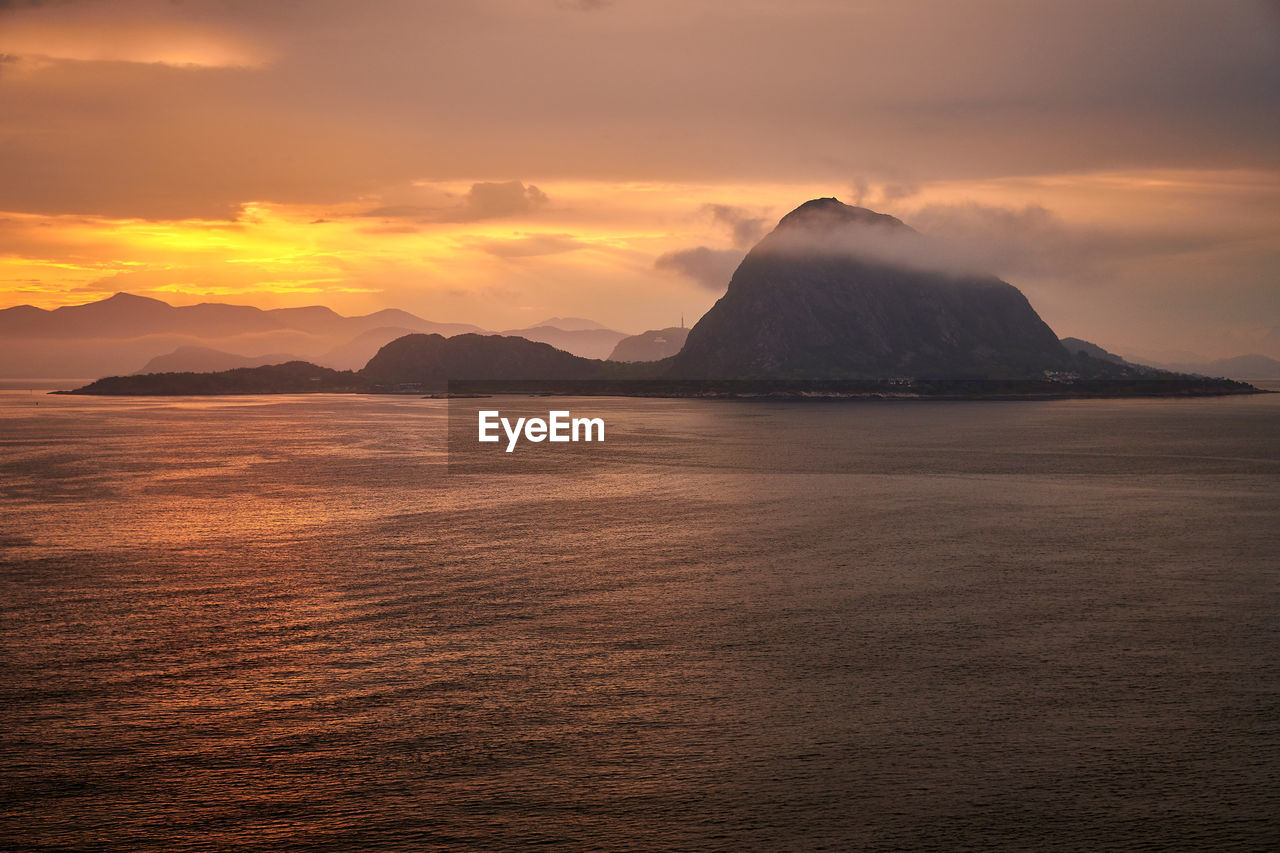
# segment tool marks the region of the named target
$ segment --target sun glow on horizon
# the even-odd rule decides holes
[[[1149,170],[935,182],[902,193],[885,184],[844,187],[784,184],[699,185],[667,183],[539,182],[546,202],[519,212],[486,216],[462,205],[470,184],[417,182],[406,191],[424,196],[373,196],[325,206],[246,201],[234,219],[156,220],[20,213],[0,214],[0,232],[8,251],[0,256],[0,304],[51,307],[89,302],[124,290],[181,305],[213,300],[282,308],[323,303],[345,314],[400,307],[441,321],[468,322],[488,328],[516,328],[542,316],[581,314],[631,331],[631,326],[663,327],[671,316],[699,317],[720,293],[655,267],[656,258],[702,246],[730,261],[789,210],[808,198],[836,195],[923,226],[969,217],[963,225],[982,241],[984,228],[1011,229],[1009,240],[1038,239],[1041,253],[1078,254],[1080,234],[1103,235],[1103,243],[1137,227],[1165,230],[1160,252],[1201,251],[1198,242],[1180,250],[1169,242],[1191,226],[1203,227],[1205,198],[1219,199],[1214,214],[1224,226],[1241,227],[1275,196],[1280,177],[1270,173]],[[1052,323],[1074,310],[1055,284],[1054,271],[1015,268],[1007,277],[1025,290]],[[1087,280],[1104,283],[1124,257],[1087,272]]]

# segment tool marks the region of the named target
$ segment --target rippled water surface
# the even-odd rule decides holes
[[[254,850],[588,849],[593,850],[1276,849],[1280,830],[1280,398],[1012,403],[758,403],[598,399],[565,403],[611,425],[607,453],[566,455],[563,468],[539,473],[446,473],[444,402],[334,396],[148,400],[71,398],[0,392],[0,846],[7,849]]]

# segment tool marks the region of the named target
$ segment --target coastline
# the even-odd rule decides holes
[[[449,399],[508,394],[536,396],[593,396],[789,401],[888,400],[1032,400],[1207,397],[1278,393],[1243,381],[1223,379],[1179,378],[1170,379],[1086,380],[893,379],[889,380],[625,380],[472,380],[448,382],[444,390],[432,383],[404,383],[396,386],[345,384],[336,388],[326,383],[283,387],[211,387],[206,381],[182,381],[220,374],[156,374],[133,377],[110,377],[73,390],[54,390],[48,394],[74,396],[138,396],[142,397],[274,395],[306,393],[363,394]]]

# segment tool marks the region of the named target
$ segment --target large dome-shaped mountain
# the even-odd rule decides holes
[[[1072,358],[1018,289],[996,277],[942,271],[929,240],[897,219],[830,198],[809,201],[792,211],[748,253],[730,280],[727,292],[692,329],[683,350],[674,358],[668,375],[685,378],[1005,378],[1042,377],[1045,371],[1068,368]]]

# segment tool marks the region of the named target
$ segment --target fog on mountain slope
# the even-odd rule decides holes
[[[523,338],[530,341],[546,343],[566,352],[585,358],[606,359],[620,340],[628,336],[624,333],[602,327],[585,329],[565,329],[550,325],[543,325],[536,327],[506,330],[497,334],[502,336]]]
[[[732,277],[726,293],[694,326],[683,349],[673,360],[672,375],[691,378],[1030,378],[1073,368],[1071,356],[1017,288],[994,277],[933,269],[928,240],[895,218],[827,198],[809,201],[792,211],[748,253]]]
[[[298,356],[286,353],[268,354],[257,356],[243,356],[202,346],[182,346],[169,353],[151,358],[136,374],[169,373],[204,373],[225,371],[237,368],[279,364],[301,360]]]

